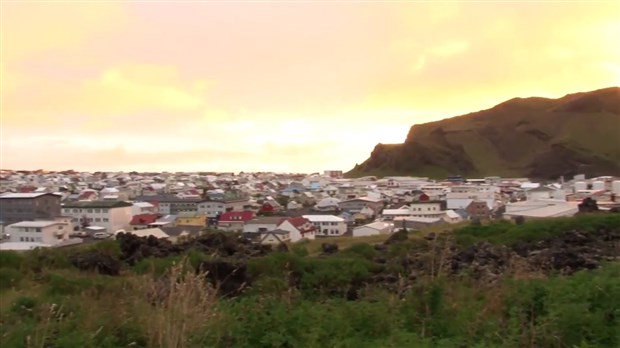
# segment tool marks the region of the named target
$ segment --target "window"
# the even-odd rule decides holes
[[[73,209],[73,213],[78,213],[79,211],[79,209]]]
[[[35,232],[41,232],[41,228],[35,228]]]
[[[20,241],[23,242],[24,240],[24,238],[22,237],[20,237]]]
[[[104,213],[108,213],[108,209],[101,209],[101,212]]]
[[[95,214],[96,213],[100,213],[100,209],[94,209]]]
[[[101,222],[101,219],[99,218],[95,218],[94,221],[97,222]]]
[[[93,209],[87,209],[87,210],[88,213],[92,213],[93,211]]]
[[[58,230],[62,230],[63,228],[64,227],[59,225],[58,228]]]

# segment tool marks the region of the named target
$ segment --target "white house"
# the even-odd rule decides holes
[[[458,223],[463,221],[463,218],[457,213],[453,210],[446,210],[443,219],[445,222],[453,224]]]
[[[409,206],[412,213],[411,216],[424,217],[430,217],[434,218],[443,216],[446,212],[442,211],[441,204],[440,202],[435,202],[427,201],[425,202],[412,202]]]
[[[314,226],[316,230],[316,235],[329,236],[341,236],[345,234],[347,230],[346,223],[344,219],[336,216],[330,215],[303,215],[303,217],[309,220]]]
[[[62,211],[63,215],[71,217],[74,225],[91,225],[104,227],[108,233],[112,234],[118,230],[122,229],[129,230],[129,224],[132,218],[132,210],[133,204],[127,202],[117,201],[79,201],[66,203],[62,207]]]
[[[132,208],[132,215],[152,214],[156,214],[158,213],[158,209],[153,204],[146,202],[134,202]]]
[[[243,227],[243,233],[256,233],[276,230],[281,222],[283,218],[281,217],[258,217],[248,221],[247,221]]]
[[[526,191],[526,200],[551,199],[551,195],[555,190],[551,188],[543,186],[538,186],[540,187],[533,188]]]
[[[289,231],[290,235],[290,239],[292,242],[296,242],[302,239],[307,239],[311,240],[315,239],[315,234],[316,230],[314,225],[307,219],[302,217],[296,217],[292,218],[288,218],[284,220],[278,225],[278,229],[281,230]]]
[[[392,223],[378,221],[369,224],[358,227],[353,230],[353,237],[369,236],[374,235],[386,234],[390,234],[393,232],[394,224]]]
[[[7,226],[6,230],[9,235],[10,242],[32,242],[44,244],[48,246],[52,246],[68,239],[72,228],[70,223],[60,221],[48,220],[40,221],[24,221],[12,224]]]

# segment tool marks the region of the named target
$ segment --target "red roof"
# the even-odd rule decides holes
[[[78,200],[83,200],[87,199],[96,194],[94,191],[84,191],[78,196]]]
[[[282,219],[278,225],[279,225],[286,221],[290,222],[291,224],[303,234],[315,231],[315,228],[313,224],[311,224],[309,220],[303,217],[293,217],[291,218],[286,218]],[[307,224],[307,225],[306,229],[302,227]]]
[[[229,211],[231,212],[226,212],[221,215],[219,220],[220,222],[224,221],[226,222],[237,221],[241,221],[246,222],[250,220],[254,217],[254,213],[250,211]]]
[[[130,222],[130,225],[146,225],[154,223],[159,217],[159,215],[157,214],[138,214],[140,215],[135,215]]]

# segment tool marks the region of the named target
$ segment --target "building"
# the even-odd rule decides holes
[[[339,208],[344,211],[351,213],[356,213],[361,212],[364,208],[368,207],[372,209],[373,211],[377,212],[383,209],[384,204],[382,200],[378,198],[362,197],[359,198],[351,199],[343,201],[339,203]]]
[[[146,202],[137,202],[133,203],[132,211],[132,215],[151,214],[157,214],[158,212],[158,207],[150,203]]]
[[[389,234],[393,233],[394,224],[387,222],[378,221],[372,223],[357,227],[358,228],[353,229],[353,237],[370,236],[374,235]]]
[[[254,213],[250,211],[229,211],[231,212],[226,212],[220,216],[217,227],[220,230],[234,232],[239,232],[243,231],[245,223],[249,221],[254,217]]]
[[[196,212],[178,212],[176,220],[176,226],[197,226],[206,227],[207,223],[207,215]]]
[[[314,225],[316,232],[314,233],[318,236],[341,236],[345,234],[347,230],[345,219],[336,216],[330,215],[303,215],[303,217],[310,221]]]
[[[488,206],[486,202],[481,200],[473,200],[466,208],[467,213],[470,219],[489,219],[491,211]]]
[[[44,220],[40,220],[38,221],[24,221],[8,225],[6,229],[10,242],[34,242],[44,244],[48,246],[52,246],[69,239],[69,236],[72,229],[71,223],[66,221]]]
[[[282,217],[258,217],[246,222],[243,228],[243,233],[256,233],[270,231],[277,229],[283,219]]]
[[[52,220],[61,215],[61,196],[51,193],[7,193],[0,196],[0,218],[6,226],[7,225],[22,221],[47,220]]]
[[[79,202],[65,203],[62,207],[62,211],[63,215],[72,217],[72,221],[74,225],[78,225],[84,227],[92,225],[97,226],[104,227],[107,233],[112,234],[121,229],[125,230],[129,229],[129,224],[132,219],[132,208],[133,204],[127,202],[117,201],[91,201]]]
[[[282,220],[278,226],[278,229],[288,231],[290,232],[290,239],[292,242],[296,242],[302,239],[307,239],[311,240],[315,239],[315,234],[316,230],[314,225],[307,219],[302,217],[294,217]]]
[[[198,203],[197,210],[199,213],[204,214],[209,218],[216,218],[227,210],[225,203],[222,201],[205,200]]]
[[[147,202],[158,206],[160,215],[175,215],[181,212],[197,212],[198,203],[204,200],[194,197],[188,197],[184,198],[177,195],[169,194],[165,195],[140,196],[135,199],[138,201]]]
[[[129,224],[130,225],[130,229],[128,230],[139,230],[149,228],[155,223],[160,216],[157,214],[141,214],[137,215],[134,215],[131,220]]]

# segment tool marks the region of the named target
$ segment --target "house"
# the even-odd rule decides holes
[[[231,212],[226,212],[220,216],[217,227],[219,230],[235,232],[241,232],[246,222],[250,221],[254,217],[254,213],[250,211],[229,211]]]
[[[372,208],[369,206],[365,206],[358,214],[362,215],[366,218],[364,219],[371,219],[375,217],[376,215],[376,211]]]
[[[453,210],[446,210],[443,219],[445,222],[453,224],[458,223],[463,221],[463,218],[458,213]]]
[[[216,218],[222,214],[226,211],[226,204],[222,201],[205,200],[198,203],[197,210],[199,213],[204,214],[209,218]]]
[[[261,232],[270,231],[277,229],[283,218],[281,217],[258,217],[246,222],[243,228],[243,233],[257,233]]]
[[[56,217],[61,216],[61,196],[51,193],[5,193],[0,196],[0,217],[4,224],[6,225],[22,221],[31,221],[39,219],[52,220]]]
[[[303,206],[294,200],[292,200],[287,203],[287,210],[297,210],[302,208]]]
[[[259,210],[259,212],[265,214],[269,214],[276,213],[282,210],[282,206],[276,201],[272,199],[266,199],[262,204]]]
[[[340,202],[341,201],[337,199],[332,197],[327,197],[322,199],[314,206],[314,210],[326,212],[331,211],[338,211],[340,210],[339,206]]]
[[[434,218],[441,217],[445,214],[441,201],[425,201],[421,202],[412,202],[409,206],[413,216],[424,217],[430,217]]]
[[[17,223],[11,224],[6,227],[6,231],[9,236],[9,242],[32,242],[45,244],[47,246],[53,246],[65,240],[69,239],[69,235],[72,229],[71,223],[52,220],[40,220],[36,221],[22,221]]]
[[[344,219],[336,216],[330,215],[303,215],[303,217],[309,220],[314,226],[316,230],[315,234],[318,236],[341,236],[345,234],[347,230],[347,226]]]
[[[132,208],[133,204],[127,202],[117,201],[78,201],[65,203],[62,207],[62,212],[64,216],[70,216],[74,225],[80,225],[84,227],[92,225],[104,227],[107,233],[111,234],[122,229],[129,229],[129,224],[132,219]]]
[[[290,233],[291,232],[279,229],[260,232],[260,243],[263,244],[278,245],[278,244],[286,242],[290,240]]]
[[[129,230],[136,230],[145,229],[151,227],[152,224],[155,223],[160,216],[159,214],[140,214],[138,215],[134,215],[131,220],[129,224],[130,226]]]
[[[387,222],[378,221],[358,227],[353,229],[353,237],[369,236],[374,235],[386,234],[390,234],[393,232],[394,224]]]
[[[470,219],[487,219],[490,217],[491,211],[488,206],[486,202],[481,200],[473,200],[466,208],[466,210]]]
[[[132,215],[151,214],[157,214],[158,212],[158,208],[154,205],[150,203],[146,202],[134,202],[132,208]]]
[[[315,239],[315,227],[308,219],[301,217],[295,217],[291,218],[282,219],[277,228],[280,230],[284,230],[290,232],[290,238],[289,238],[292,242],[296,242],[302,239],[307,239],[311,240]]]
[[[176,226],[196,226],[207,227],[207,215],[196,212],[178,212],[176,220]]]
[[[198,204],[202,199],[190,196],[185,198],[178,195],[170,194],[164,195],[149,195],[136,197],[136,201],[146,202],[159,206],[159,213],[165,215],[175,215],[180,212],[196,212]]]
[[[384,206],[383,202],[380,198],[364,197],[359,198],[351,199],[340,202],[339,207],[341,210],[346,211],[352,213],[356,213],[361,212],[364,208],[368,207],[375,211],[380,211]]]

